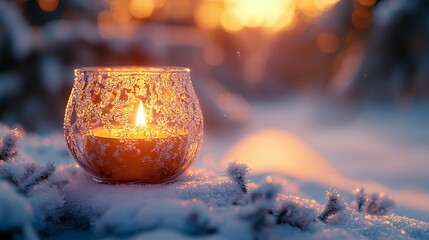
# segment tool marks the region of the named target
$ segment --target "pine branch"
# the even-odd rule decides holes
[[[38,168],[34,170],[33,169],[33,174],[31,174],[28,178],[24,179],[22,183],[19,185],[18,190],[21,193],[25,195],[26,194],[35,186],[46,180],[51,174],[55,172],[55,167],[53,163],[49,163],[45,166],[38,166]]]
[[[32,175],[33,175],[35,171],[37,166],[36,163],[29,163],[29,164],[25,166],[26,170],[26,171],[22,177],[21,178],[21,182],[23,182],[27,179]]]
[[[9,169],[1,168],[0,171],[0,178],[5,180],[10,183],[14,186],[17,187],[19,186],[19,182],[13,173]]]

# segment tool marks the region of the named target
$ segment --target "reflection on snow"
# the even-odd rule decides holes
[[[429,202],[429,193],[424,192],[408,188],[393,189],[376,182],[369,180],[363,180],[359,181],[342,175],[334,166],[317,152],[307,143],[297,136],[281,129],[269,128],[264,129],[250,133],[239,140],[228,150],[222,161],[222,166],[226,166],[230,161],[235,159],[239,162],[247,164],[251,170],[251,174],[269,174],[273,173],[298,179],[299,181],[310,182],[327,185],[331,185],[347,191],[351,191],[357,187],[363,186],[370,192],[384,192],[393,197],[400,207],[404,207],[427,212],[428,213],[427,203]]]
[[[301,139],[297,136],[293,134],[279,129],[267,128],[250,134],[243,138],[228,151],[223,161],[224,166],[232,159],[237,159],[237,161],[245,163],[252,169],[252,173],[276,172],[286,174],[290,176],[306,180],[321,181],[332,184],[338,174],[329,164],[326,160],[325,160]],[[327,182],[326,179],[332,179]]]

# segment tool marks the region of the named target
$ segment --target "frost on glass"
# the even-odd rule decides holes
[[[107,182],[145,182],[150,183],[163,182],[172,180],[185,170],[196,158],[199,152],[202,141],[203,129],[203,120],[199,103],[192,86],[189,69],[185,68],[165,67],[151,67],[145,68],[135,67],[95,68],[75,69],[75,82],[66,109],[64,121],[64,131],[67,144],[70,152],[77,162],[92,175],[95,180]],[[144,125],[136,123],[140,103],[143,107],[144,117]]]

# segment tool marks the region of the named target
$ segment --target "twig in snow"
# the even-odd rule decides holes
[[[0,160],[6,161],[10,161],[16,158],[16,157],[18,153],[17,149],[20,142],[23,134],[16,129],[12,129],[5,132],[2,137],[0,143]]]
[[[370,198],[366,211],[368,214],[375,215],[384,215],[391,209],[395,206],[395,202],[392,198],[387,196],[383,193],[373,193]]]
[[[307,230],[311,224],[315,222],[315,219],[317,215],[315,210],[311,208],[307,208],[299,205],[298,203],[292,201],[288,201],[283,203],[281,208],[277,216],[276,220],[277,224],[287,224],[291,226],[296,227],[302,230]]]
[[[250,198],[252,202],[256,202],[260,200],[266,201],[269,202],[274,202],[276,197],[280,191],[280,186],[276,184],[268,183],[264,183],[260,185],[259,185],[257,189],[256,189],[250,193]]]
[[[322,212],[317,218],[319,220],[323,222],[327,222],[328,217],[332,216],[345,209],[345,205],[340,195],[336,189],[332,188],[330,188],[327,192],[327,202],[325,208]]]
[[[236,162],[230,162],[227,168],[227,173],[229,177],[232,181],[237,183],[238,187],[239,186],[243,193],[247,193],[248,191],[246,184],[247,184],[246,175],[248,174],[249,170],[248,166],[244,164],[240,164]]]
[[[366,198],[366,194],[364,192],[364,188],[362,187],[356,189],[355,198],[357,205],[357,210],[358,212],[362,212],[363,211],[363,207],[365,204],[367,200]]]

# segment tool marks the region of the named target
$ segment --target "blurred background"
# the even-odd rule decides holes
[[[345,189],[359,188],[363,181],[377,191],[386,191],[397,197],[409,216],[428,220],[429,178],[427,171],[429,167],[429,1],[423,0],[157,0],[0,0],[0,121],[10,126],[21,125],[28,131],[46,134],[61,130],[66,102],[73,84],[73,69],[85,66],[144,65],[169,65],[190,67],[194,86],[202,106],[206,130],[205,143],[198,164],[215,168],[231,160],[247,161],[256,173],[277,171],[297,179],[340,185]],[[323,203],[325,186],[319,189],[310,184],[295,189],[292,184],[289,190],[300,189]]]
[[[21,123],[27,130],[43,132],[61,128],[64,107],[73,82],[73,69],[84,66],[111,65],[174,65],[191,67],[195,87],[202,102],[208,128],[221,128],[243,124],[249,117],[248,101],[270,100],[303,92],[312,92],[345,104],[350,108],[363,101],[387,102],[397,105],[412,104],[417,101],[428,101],[429,91],[429,3],[424,0],[407,1],[403,0],[246,0],[100,0],[95,1],[73,0],[0,0],[0,121],[10,124]]]

